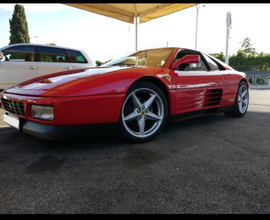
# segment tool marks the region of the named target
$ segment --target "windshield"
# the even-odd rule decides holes
[[[160,49],[152,49],[139,51],[131,54],[129,54],[119,59],[115,59],[101,66],[139,66],[156,67],[163,68],[166,63],[174,50],[174,48],[162,48]]]

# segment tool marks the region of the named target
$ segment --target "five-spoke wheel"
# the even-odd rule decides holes
[[[163,93],[158,87],[153,84],[148,82],[143,82],[141,81],[136,83],[131,87],[127,93],[122,107],[120,119],[120,128],[121,132],[125,139],[134,142],[145,142],[150,140],[157,136],[159,132],[163,129],[167,120],[168,114],[168,109],[167,102],[166,98]]]
[[[247,85],[244,81],[241,81],[239,84],[237,93],[235,103],[234,102],[233,110],[229,112],[225,112],[224,111],[225,115],[230,116],[240,117],[244,116],[247,111],[249,102],[249,91]]]
[[[247,111],[249,100],[248,88],[247,88],[246,84],[242,84],[239,89],[238,92],[238,108],[241,113],[245,113]]]

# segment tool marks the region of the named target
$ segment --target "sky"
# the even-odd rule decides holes
[[[18,3],[24,6],[31,43],[47,44],[52,42],[60,46],[64,46],[84,50],[91,58],[94,61],[98,60],[103,62],[123,55],[130,52],[135,51],[135,26],[128,23],[58,3],[50,4],[43,4],[39,3],[33,4],[28,3],[26,4]],[[229,44],[228,49],[229,55],[236,54],[240,47],[242,42],[246,37],[250,37],[250,42],[257,52],[270,53],[270,28],[269,24],[270,18],[270,4],[243,4],[224,4],[217,3],[213,4],[200,4],[198,12],[198,20],[197,49],[210,54],[223,52],[226,55],[226,32],[227,34],[226,20],[227,12],[231,13],[232,22],[231,23]],[[138,50],[159,47],[174,46],[195,49],[196,17],[196,6],[194,6],[172,14],[143,23],[138,25]],[[13,13],[15,4],[6,4],[0,3],[0,48],[9,44],[10,29],[9,22]]]

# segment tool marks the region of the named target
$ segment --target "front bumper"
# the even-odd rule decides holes
[[[118,132],[118,123],[110,123],[94,124],[72,125],[63,125],[65,126],[57,125],[47,125],[34,122],[22,119],[23,118],[18,118],[19,124],[15,126],[7,120],[5,120],[10,126],[15,127],[19,130],[30,135],[40,138],[44,139],[53,140],[74,139],[79,138],[89,138],[98,136],[109,135],[116,135]],[[5,113],[5,118],[13,118],[12,114]]]

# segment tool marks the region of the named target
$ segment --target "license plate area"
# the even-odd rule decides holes
[[[15,116],[11,114],[5,113],[3,116],[4,121],[11,126],[19,130],[20,130],[20,124],[19,117]]]

